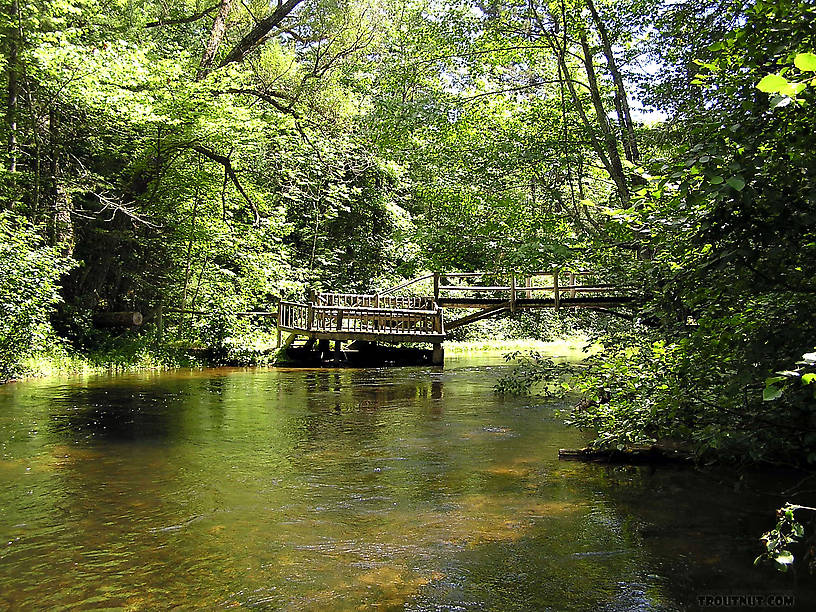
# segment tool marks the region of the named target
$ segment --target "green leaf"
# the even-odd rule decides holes
[[[792,534],[797,538],[802,538],[804,535],[804,526],[799,523],[794,523],[792,526]]]
[[[719,176],[712,176],[710,180],[711,184],[716,185],[723,183],[724,181],[723,177]]]
[[[797,54],[794,60],[794,64],[799,70],[806,71],[816,71],[816,54],[807,52]]]
[[[780,93],[786,96],[793,97],[797,95],[803,91],[806,87],[806,83],[797,83],[789,82],[786,86],[780,89]]]
[[[745,185],[745,182],[743,178],[739,176],[734,176],[727,179],[726,183],[730,186],[737,191],[742,191]]]
[[[763,401],[773,401],[779,398],[782,394],[782,390],[772,386],[768,386],[763,391]]]
[[[757,85],[757,88],[761,91],[768,93],[777,93],[789,85],[788,81],[780,75],[776,74],[770,74],[763,77]]]
[[[786,550],[782,550],[774,559],[777,563],[784,565],[788,565],[792,564],[794,560],[794,556],[791,552]]]
[[[810,384],[816,381],[816,373],[807,373],[809,374],[804,374],[801,379],[803,384],[806,385]]]
[[[770,105],[771,109],[779,108],[783,108],[789,105],[793,100],[789,97],[784,95],[780,95],[776,94],[772,99]]]

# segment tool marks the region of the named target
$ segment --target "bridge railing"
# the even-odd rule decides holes
[[[438,302],[441,297],[452,297],[451,293],[461,296],[488,293],[491,298],[505,298],[512,303],[525,299],[552,298],[557,306],[563,298],[574,298],[581,294],[600,295],[614,293],[620,290],[618,286],[600,281],[597,274],[593,272],[553,270],[522,275],[508,274],[509,284],[474,284],[473,281],[501,278],[499,274],[484,272],[456,273],[437,273],[433,275],[434,287],[434,300]]]
[[[280,301],[278,327],[287,330],[320,333],[363,333],[385,335],[400,335],[438,337],[444,334],[444,326],[441,308],[417,309],[325,306],[321,305]]]
[[[410,309],[418,309],[423,310],[432,309],[434,300],[432,296],[398,296],[387,294],[356,294],[329,292],[315,294],[315,305],[326,306],[371,308]]]

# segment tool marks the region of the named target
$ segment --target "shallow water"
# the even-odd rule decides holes
[[[557,448],[582,446],[582,434],[564,427],[553,412],[558,406],[528,399],[494,397],[490,388],[502,367],[499,356],[448,360],[445,370],[421,368],[319,370],[305,369],[213,370],[26,382],[0,387],[0,609],[167,609],[219,609],[240,606],[279,610],[678,610],[694,607],[698,595],[792,593],[800,609],[816,609],[813,586],[750,565],[780,497],[759,490],[776,476],[763,475],[739,492],[715,475],[674,468],[616,468],[557,461]]]

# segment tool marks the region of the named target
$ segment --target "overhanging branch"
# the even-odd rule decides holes
[[[228,178],[251,207],[255,220],[254,224],[256,227],[260,225],[260,214],[256,204],[251,200],[238,179],[229,157],[217,153],[201,145],[190,145],[193,150],[200,153],[212,161],[220,164],[224,167],[225,175],[225,180]]]
[[[172,19],[162,19],[152,22],[146,23],[144,27],[149,28],[161,27],[168,25],[179,25],[196,22],[210,14],[219,6],[217,4],[209,7],[200,12],[190,16]]]

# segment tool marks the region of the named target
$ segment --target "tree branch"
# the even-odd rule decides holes
[[[186,17],[171,19],[161,19],[157,21],[146,23],[144,27],[147,28],[151,28],[160,27],[168,25],[180,25],[195,22],[205,17],[214,11],[218,6],[217,4],[211,6],[196,14]]]
[[[282,113],[288,114],[300,119],[300,115],[293,107],[295,100],[290,96],[281,92],[273,91],[269,91],[241,88],[231,88],[226,90],[213,92],[218,95],[225,94],[237,94],[250,95],[266,102]],[[289,101],[290,105],[285,105],[280,102],[281,99]]]
[[[225,176],[225,180],[228,177],[239,192],[251,207],[254,214],[256,227],[260,225],[260,215],[257,206],[249,197],[240,183],[235,172],[229,157],[217,153],[203,146],[194,144],[190,147],[195,151],[200,153],[209,159],[224,166]]]
[[[247,55],[263,43],[275,27],[295,9],[304,0],[288,0],[282,4],[278,4],[277,8],[269,15],[256,23],[252,30],[240,40],[220,63],[218,67],[223,67],[231,63],[242,61]]]

